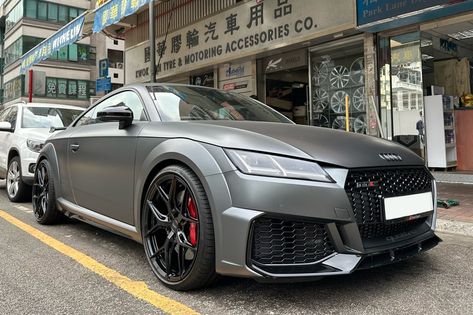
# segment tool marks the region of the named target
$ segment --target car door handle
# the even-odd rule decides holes
[[[80,145],[78,144],[72,144],[71,143],[70,148],[72,152],[77,152],[79,149]]]

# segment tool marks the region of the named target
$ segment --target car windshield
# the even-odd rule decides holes
[[[70,125],[82,112],[82,110],[60,108],[48,107],[23,107],[23,113],[22,124],[23,128],[37,128],[66,127]]]
[[[268,122],[293,123],[287,118],[269,107],[249,97],[237,93],[199,87],[181,85],[159,85],[155,86],[148,86],[149,91],[165,121],[211,120],[263,121]]]

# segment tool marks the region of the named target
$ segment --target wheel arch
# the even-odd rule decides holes
[[[141,218],[142,208],[147,188],[159,171],[170,165],[180,165],[189,168],[199,179],[206,193],[211,209],[217,249],[220,232],[218,227],[221,226],[219,213],[231,206],[230,194],[221,167],[214,156],[203,144],[187,139],[172,139],[163,142],[154,147],[146,156],[142,161],[137,160],[135,178],[136,187],[135,192],[135,226],[141,238]]]
[[[15,158],[13,157],[18,156],[21,160],[20,154],[20,150],[18,148],[14,147],[12,147],[9,151],[7,159],[7,169],[8,169],[9,164],[12,158]]]
[[[61,196],[61,186],[59,181],[60,179],[59,168],[57,158],[56,151],[54,147],[51,143],[47,143],[43,148],[40,153],[37,159],[36,165],[37,165],[43,160],[47,159],[50,165],[52,174],[53,181],[56,193],[56,198],[60,196]]]

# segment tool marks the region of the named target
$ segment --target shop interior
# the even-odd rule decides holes
[[[319,46],[311,50],[310,54],[311,72],[312,115],[313,125],[322,127],[345,130],[358,133],[365,134],[367,130],[366,118],[367,102],[365,94],[365,72],[364,61],[363,38],[356,37],[351,39]]]
[[[379,39],[380,51],[379,57],[381,96],[381,113],[384,131],[392,140],[397,141],[409,147],[420,155],[426,158],[428,167],[435,169],[466,171],[473,171],[473,146],[471,146],[471,136],[473,132],[473,108],[472,82],[473,69],[473,22],[449,23],[445,21],[432,28],[424,28],[420,31]]]
[[[308,74],[307,67],[293,69],[280,71],[266,74],[266,104],[270,106],[298,124],[307,124],[308,122],[307,118],[308,86]]]

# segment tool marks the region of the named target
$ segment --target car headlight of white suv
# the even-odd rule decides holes
[[[30,150],[34,152],[39,153],[44,146],[45,142],[40,140],[32,139],[27,139],[27,146]]]

